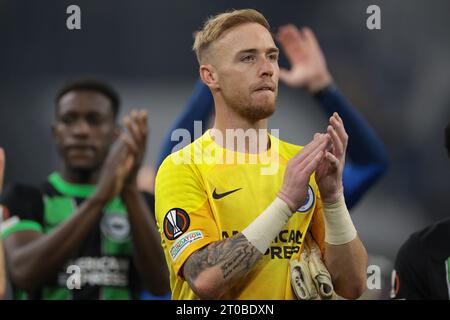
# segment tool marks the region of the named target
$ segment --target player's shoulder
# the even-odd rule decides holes
[[[198,162],[196,159],[202,159],[202,154],[197,153],[202,153],[203,145],[202,137],[197,139],[188,145],[166,157],[159,167],[156,177],[155,182],[156,187],[163,185],[172,183],[175,180],[180,183],[195,176],[199,176],[199,170],[197,166]]]
[[[445,248],[450,240],[450,219],[446,219],[427,226],[411,234],[407,240],[403,244],[398,252],[397,259],[400,260],[415,260],[418,258],[423,261],[424,255],[431,255],[439,250],[440,247]]]
[[[42,189],[35,186],[19,183],[15,183],[17,184],[12,184],[6,187],[1,197],[1,202],[18,200],[19,201],[28,201],[36,199],[42,199]]]
[[[162,170],[172,169],[175,167],[182,168],[184,167],[195,166],[196,162],[195,159],[201,159],[202,155],[205,145],[210,139],[209,135],[205,134],[195,140],[189,144],[179,150],[175,151],[165,158],[158,169],[158,173]]]
[[[43,211],[43,194],[41,189],[34,186],[23,184],[12,184],[7,187],[2,194],[0,201],[2,208],[3,218],[6,219],[11,216],[18,215],[29,218],[33,217]]]
[[[405,273],[418,272],[416,270],[422,270],[428,257],[427,253],[422,244],[419,237],[417,237],[417,233],[414,233],[402,244],[397,252],[395,260],[395,270],[401,274],[405,278]]]
[[[425,242],[437,240],[439,240],[444,236],[449,237],[450,239],[450,218],[446,218],[446,219],[441,220],[425,228],[418,233],[418,236],[422,238]]]
[[[450,218],[446,218],[430,225],[412,234],[408,240],[409,242],[409,246],[419,245],[424,248],[428,250],[437,250],[442,246],[446,247],[450,240]]]

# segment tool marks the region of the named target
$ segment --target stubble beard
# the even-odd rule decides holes
[[[275,111],[275,106],[277,95],[277,88],[274,93],[274,97],[272,100],[271,98],[259,99],[261,101],[254,101],[257,99],[252,99],[251,95],[245,96],[241,94],[235,95],[223,95],[224,100],[229,107],[236,113],[245,119],[251,122],[257,122],[257,121],[269,118]]]

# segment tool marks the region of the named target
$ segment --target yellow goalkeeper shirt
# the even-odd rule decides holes
[[[160,167],[156,179],[156,216],[167,263],[170,271],[170,281],[173,299],[193,299],[197,298],[182,274],[182,266],[191,254],[210,243],[231,237],[244,229],[272,203],[281,188],[287,163],[303,147],[289,144],[270,134],[270,149],[265,152],[253,155],[230,151],[219,146],[212,138],[209,129],[204,135],[189,145],[167,157]],[[324,240],[324,227],[321,200],[313,174],[310,179],[307,200],[293,215],[271,244],[264,256],[242,280],[221,298],[226,299],[294,299],[295,295],[291,287],[289,261],[299,257],[305,235],[310,225],[315,239],[323,248]]]

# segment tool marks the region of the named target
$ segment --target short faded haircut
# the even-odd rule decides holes
[[[210,17],[208,19],[204,24],[202,29],[196,34],[193,49],[196,54],[198,62],[202,64],[205,52],[213,42],[220,38],[225,31],[239,25],[247,23],[257,23],[265,27],[270,33],[270,25],[264,16],[256,10],[252,9],[244,9],[240,10],[233,10]]]

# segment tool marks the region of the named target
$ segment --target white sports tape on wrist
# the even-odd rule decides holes
[[[352,221],[348,210],[346,206],[343,194],[336,202],[331,204],[323,203],[325,226],[325,241],[330,244],[335,245],[340,245],[345,244],[355,239],[357,235],[357,232],[354,226]]]
[[[282,229],[292,215],[292,213],[287,204],[283,200],[278,197],[276,197],[274,201],[249,225],[241,232],[248,240],[251,244],[252,243],[263,255],[269,247],[271,243]]]

